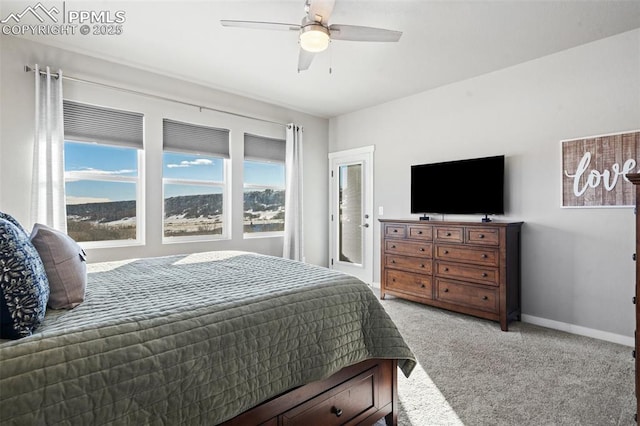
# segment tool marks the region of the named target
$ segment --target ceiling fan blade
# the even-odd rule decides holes
[[[282,23],[268,22],[252,21],[230,20],[221,20],[220,22],[222,26],[228,27],[232,27],[253,29],[276,30],[283,30],[300,31],[300,25],[294,24]]]
[[[327,25],[335,4],[335,0],[307,0],[308,8],[309,8],[308,15],[309,19],[312,21],[320,22],[326,26]]]
[[[378,28],[360,26],[348,25],[334,24],[329,26],[332,41],[333,40],[362,41],[383,42],[397,42],[402,35],[402,31],[397,31]]]
[[[299,49],[298,72],[303,71],[308,69],[312,62],[315,55],[315,54],[307,51],[301,48]]]

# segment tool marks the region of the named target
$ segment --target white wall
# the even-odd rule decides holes
[[[522,309],[527,318],[552,321],[622,337],[627,344],[634,331],[634,263],[631,257],[635,249],[633,208],[581,209],[560,209],[561,175],[560,140],[640,129],[640,30],[636,30],[493,73],[331,119],[329,138],[329,152],[375,144],[375,214],[382,205],[385,218],[410,218],[410,165],[502,154],[506,156],[506,215],[497,219],[524,221],[522,241]],[[472,191],[480,178],[462,175]],[[480,216],[447,217],[446,219],[480,220]],[[375,252],[379,254],[379,232],[377,228]],[[379,258],[378,254],[375,279],[379,282]]]
[[[282,237],[243,239],[242,222],[242,193],[243,132],[285,138],[284,126],[208,111],[199,112],[196,108],[76,82],[63,80],[64,98],[145,113],[145,132],[146,246],[90,250],[88,254],[91,261],[163,255],[210,250],[238,249],[277,255],[282,254]],[[308,262],[327,266],[327,186],[326,179],[328,120],[134,68],[16,38],[3,36],[0,68],[1,110],[0,149],[0,209],[13,215],[29,228],[29,218],[34,122],[34,75],[23,71],[24,65],[48,65],[55,69],[61,68],[66,75],[97,81],[251,116],[255,116],[280,123],[294,122],[304,128],[304,169],[305,255]],[[231,129],[231,205],[236,217],[232,222],[232,239],[226,241],[162,244],[161,238],[162,220],[162,117]]]

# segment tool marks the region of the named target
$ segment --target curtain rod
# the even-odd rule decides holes
[[[104,87],[146,97],[180,104],[197,108],[201,111],[203,110],[207,110],[243,118],[246,118],[287,127],[287,124],[286,124],[265,119],[233,112],[195,104],[167,97],[144,92],[103,83],[66,75],[62,75],[63,80],[67,80]],[[25,72],[35,72],[35,69],[25,64],[24,69]],[[59,78],[58,73],[51,73],[55,78]],[[40,70],[39,73],[42,75],[47,73],[45,71]]]

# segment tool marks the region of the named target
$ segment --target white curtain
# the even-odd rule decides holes
[[[33,224],[41,223],[66,233],[66,215],[63,156],[64,140],[62,78],[62,72],[58,69],[57,76],[53,75],[48,67],[43,71],[35,64],[35,136],[34,140],[31,218]]]
[[[303,129],[292,123],[287,125],[286,136],[286,186],[284,237],[283,257],[289,259],[301,261],[304,259],[303,252],[302,193],[303,184],[302,179],[302,135]]]

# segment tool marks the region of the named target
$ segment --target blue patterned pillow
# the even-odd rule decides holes
[[[0,338],[9,339],[16,339],[29,336],[44,320],[49,293],[49,285],[44,267],[38,253],[26,234],[11,222],[5,219],[0,219]]]
[[[8,214],[0,211],[0,219],[3,219],[7,220],[12,223],[17,227],[23,232],[28,235],[28,234],[25,229],[15,218]]]

